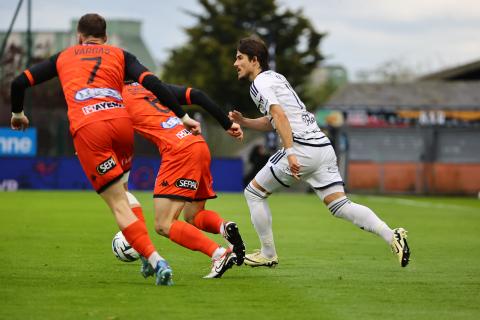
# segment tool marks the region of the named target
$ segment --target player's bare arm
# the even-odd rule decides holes
[[[246,128],[248,128],[261,131],[270,131],[274,130],[274,129],[269,120],[266,116],[254,119],[250,118],[243,117],[242,113],[236,110],[229,112],[229,116],[230,120]]]
[[[290,170],[293,176],[297,179],[299,179],[299,174],[300,166],[297,159],[295,154],[293,152],[293,145],[292,130],[289,121],[280,105],[270,105],[270,114],[271,114],[277,130],[282,140],[285,149],[287,153],[287,157],[289,164]]]

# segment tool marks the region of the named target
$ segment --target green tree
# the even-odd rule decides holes
[[[301,10],[295,11],[279,7],[275,0],[199,0],[204,12],[200,13],[187,12],[198,20],[195,26],[185,29],[189,39],[186,44],[173,50],[168,61],[164,66],[164,73],[163,77],[166,81],[194,86],[204,90],[216,100],[227,108],[238,107],[242,110],[251,113],[255,108],[246,89],[247,84],[238,81],[236,71],[233,67],[237,43],[241,38],[254,34],[260,35],[274,55],[275,70],[285,75],[301,96],[304,92],[305,84],[311,72],[323,58],[319,50],[319,45],[323,35],[316,31],[308,19],[304,17]]]

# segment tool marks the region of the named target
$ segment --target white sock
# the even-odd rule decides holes
[[[251,220],[256,230],[262,245],[261,252],[265,257],[270,258],[276,256],[276,251],[273,237],[271,212],[266,199],[268,195],[254,186],[251,182],[246,188],[244,192],[251,216]]]
[[[225,234],[225,223],[227,222],[225,222],[221,224],[220,229],[220,233],[223,237]]]
[[[388,243],[392,242],[393,230],[388,227],[385,222],[378,218],[378,216],[368,207],[352,202],[346,196],[332,201],[328,206],[328,208],[334,216],[350,221],[362,229],[377,234]]]
[[[157,265],[158,262],[163,259],[158,253],[159,252],[154,251],[148,258],[148,260],[151,266],[155,269],[156,269]]]
[[[214,252],[212,256],[212,260],[216,260],[220,259],[223,255],[225,253],[226,249],[222,247],[218,247]]]

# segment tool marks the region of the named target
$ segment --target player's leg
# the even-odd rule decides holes
[[[224,220],[217,212],[210,210],[206,210],[205,207],[206,199],[201,201],[194,201],[186,203],[183,212],[185,221],[193,225],[199,229],[213,234],[223,234],[224,230]]]
[[[185,201],[183,200],[164,198],[154,198],[155,218],[155,229],[159,234],[168,238],[172,241],[188,249],[195,251],[200,251],[212,259],[214,266],[211,273],[205,278],[219,278],[228,269],[234,264],[236,260],[231,249],[225,249],[208,237],[193,225],[183,221],[179,221],[178,217],[184,206]]]
[[[184,206],[185,200],[165,198],[154,198],[155,222],[155,229],[157,233],[184,247],[194,251],[199,251],[211,257],[218,248],[220,246],[204,235],[201,231],[194,226],[183,221],[179,221],[178,217]]]
[[[406,239],[406,230],[402,228],[397,228],[393,230],[370,209],[370,208],[352,201],[342,192],[335,192],[329,189],[322,191],[316,190],[316,192],[324,202],[335,217],[342,218],[351,222],[363,230],[379,235],[381,238],[391,246],[392,250],[397,256],[402,267],[405,267],[409,261],[410,251]]]
[[[198,172],[198,187],[196,191],[194,201],[192,201],[186,211],[186,220],[188,221],[193,214],[193,223],[202,230],[215,233],[221,233],[235,254],[237,265],[242,265],[245,257],[245,246],[238,227],[236,223],[232,221],[224,221],[217,212],[205,209],[205,202],[209,199],[213,199],[217,197],[213,189],[213,180],[210,169],[211,163],[210,151],[206,142],[194,144],[194,150],[191,158],[195,161]]]
[[[237,265],[243,264],[245,253],[245,245],[239,231],[237,224],[232,221],[226,221],[215,211],[205,209],[205,204],[206,200],[202,200],[200,201],[193,201],[186,204],[183,211],[185,220],[199,229],[214,234],[221,234],[229,244],[236,256],[236,261]]]
[[[332,148],[328,147],[321,150],[315,150],[320,152],[316,159],[321,158],[325,161],[313,174],[306,179],[314,189],[319,198],[323,201],[334,216],[351,222],[363,230],[379,235],[388,244],[393,245],[398,242],[394,240],[394,234],[398,233],[402,239],[400,241],[404,247],[401,251],[405,253],[400,255],[400,261],[403,267],[408,263],[409,250],[405,238],[407,233],[400,230],[393,230],[369,208],[351,201],[344,192],[343,183],[336,164],[336,157]]]
[[[121,118],[114,121],[102,121],[85,126],[78,131],[74,138],[75,147],[80,162],[93,186],[110,208],[120,229],[127,240],[137,252],[148,258],[153,268],[159,271],[158,276],[162,272],[161,278],[157,277],[157,284],[167,285],[171,283],[171,270],[166,262],[157,252],[150,239],[144,222],[137,219],[131,210],[121,181],[126,168],[121,165],[129,162],[116,154],[127,155],[127,158],[131,157],[133,146],[133,131],[130,120],[126,118]]]
[[[228,252],[229,263],[234,256],[230,257],[231,250],[227,250],[220,246],[194,226],[186,222],[177,220],[186,202],[194,200],[201,178],[202,171],[197,168],[198,164],[202,162],[202,158],[206,155],[197,150],[198,146],[202,146],[202,143],[195,143],[187,147],[183,152],[177,152],[174,154],[166,153],[162,154],[162,163],[156,180],[154,194],[155,218],[155,228],[158,233],[183,246],[191,250],[199,251],[217,260]]]
[[[145,219],[143,214],[143,210],[141,205],[137,198],[128,190],[128,182],[130,171],[127,171],[124,175],[121,181],[123,184],[129,204],[131,209],[137,218],[145,223]]]
[[[288,188],[294,181],[293,177],[288,174],[288,162],[284,153],[281,149],[271,157],[266,165],[260,170],[252,181],[245,188],[244,193],[251,216],[251,220],[258,235],[261,243],[261,249],[251,254],[247,254],[245,260],[245,264],[252,266],[267,266],[271,267],[278,264],[278,259],[273,236],[271,211],[266,198],[273,192],[284,187]]]

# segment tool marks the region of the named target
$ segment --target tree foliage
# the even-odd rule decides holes
[[[275,70],[285,75],[301,96],[306,82],[311,72],[323,58],[319,50],[319,45],[323,35],[316,31],[308,19],[304,17],[301,10],[293,11],[278,6],[276,0],[199,0],[204,12],[200,13],[186,12],[197,19],[197,24],[185,30],[189,39],[186,44],[171,51],[170,57],[164,67],[163,79],[170,82],[189,85],[204,90],[218,102],[228,108],[237,107],[244,111],[251,111],[256,109],[251,101],[246,88],[247,84],[238,81],[236,71],[233,67],[238,39],[257,33],[262,38],[274,55]]]

